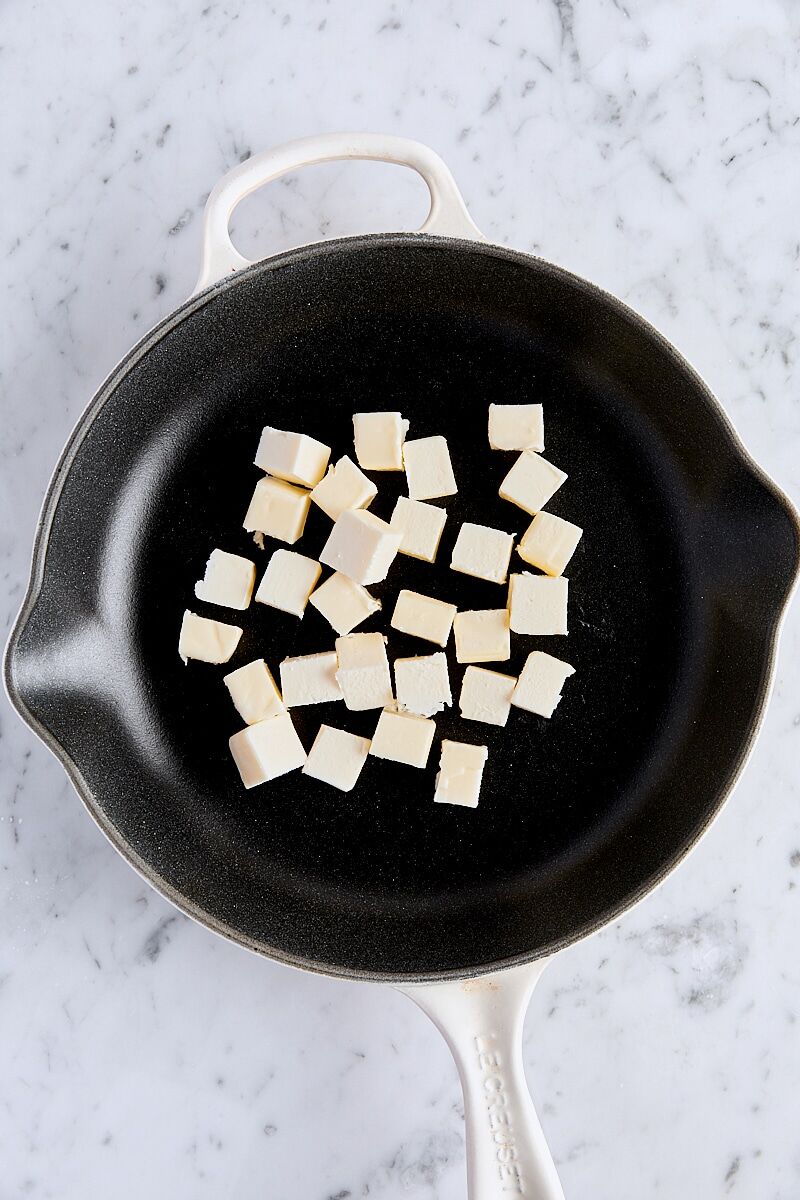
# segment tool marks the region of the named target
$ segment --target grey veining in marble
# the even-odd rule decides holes
[[[657,0],[532,0],[528,3],[348,3],[185,0],[137,5],[41,2],[4,7],[0,50],[3,282],[0,549],[3,628],[8,629],[21,597],[38,506],[60,446],[93,390],[131,343],[190,292],[197,274],[201,207],[216,178],[255,149],[323,129],[371,128],[415,136],[437,148],[455,172],[475,221],[490,238],[544,255],[596,281],[639,309],[684,351],[721,398],[751,451],[793,497],[800,491],[800,213],[800,9],[788,0],[716,0],[694,5]],[[58,766],[2,703],[0,732],[0,1198],[345,1199],[451,1200],[464,1194],[462,1108],[454,1067],[439,1036],[407,999],[384,988],[327,982],[264,962],[220,941],[170,909],[117,857],[88,819]],[[798,610],[785,624],[780,672],[761,739],[732,802],[683,868],[624,920],[554,961],[534,994],[524,1047],[529,1076],[569,1199],[628,1200],[645,1196],[795,1200],[800,1193],[800,972],[797,937],[800,872]],[[235,220],[238,245],[253,255],[335,233],[416,225],[426,211],[423,185],[401,169],[360,164],[320,167],[277,184],[245,204]]]

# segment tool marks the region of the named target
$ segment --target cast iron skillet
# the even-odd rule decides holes
[[[232,251],[226,231],[230,209],[248,190],[303,160],[364,155],[408,162],[427,176],[434,202],[428,226],[477,238],[445,168],[430,152],[398,139],[332,137],[250,161],[212,194],[207,221],[206,278],[224,274],[152,331],[116,369],[86,411],[59,463],[44,507],[28,595],[10,641],[6,665],[9,693],[21,715],[61,758],[92,814],[120,851],[169,899],[216,931],[277,960],[336,975],[400,983],[465,978],[544,958],[616,917],[657,884],[700,838],[725,799],[751,744],[770,684],[777,627],[798,566],[798,526],[791,506],[746,454],[706,385],[666,341],[623,304],[558,267],[478,240],[419,234],[358,237],[308,247],[248,266]],[[245,793],[229,757],[226,738],[240,726],[217,668],[179,661],[176,638],[183,608],[221,615],[193,600],[193,585],[214,545],[266,562],[240,525],[259,472],[250,465],[262,425],[305,430],[342,453],[350,452],[354,410],[399,409],[411,421],[411,436],[446,433],[458,482],[436,568],[406,558],[376,590],[388,618],[400,586],[437,594],[464,609],[502,606],[505,591],[446,569],[461,520],[474,520],[521,534],[528,519],[496,494],[513,457],[487,450],[487,404],[534,400],[546,405],[546,455],[571,476],[548,507],[586,529],[570,569],[570,637],[517,640],[507,671],[517,674],[530,648],[547,649],[578,668],[552,722],[513,710],[506,730],[463,723],[456,708],[437,719],[440,734],[488,744],[489,762],[477,811],[431,804],[433,774],[370,759],[354,792],[345,798],[297,772]],[[232,668],[262,654],[275,669],[281,657],[328,649],[333,631],[311,607],[303,620],[253,605]],[[321,720],[369,735],[377,717],[327,705],[293,711],[307,749]],[[382,474],[373,511],[388,519],[403,477]],[[331,523],[314,509],[300,550],[318,554]],[[391,647],[398,656],[426,651],[397,633]]]

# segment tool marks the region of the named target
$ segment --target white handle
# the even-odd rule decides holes
[[[228,275],[252,264],[234,248],[230,238],[229,225],[234,209],[247,195],[283,175],[303,167],[323,162],[350,159],[367,159],[389,162],[415,169],[424,180],[430,192],[430,211],[419,232],[478,240],[485,240],[470,218],[453,176],[439,156],[422,143],[402,137],[371,133],[330,133],[300,139],[253,156],[226,174],[210,193],[204,213],[202,264],[195,294]]]
[[[471,1200],[505,1200],[518,1195],[530,1200],[564,1200],[564,1195],[525,1081],[522,1054],[522,1027],[532,991],[548,960],[469,980],[400,988],[432,1019],[447,1040],[458,1067],[464,1098],[467,1146],[468,1193]]]

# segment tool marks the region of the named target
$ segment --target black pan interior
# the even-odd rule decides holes
[[[392,978],[462,974],[548,952],[593,929],[657,882],[707,826],[735,775],[763,701],[775,626],[797,563],[797,530],[788,507],[746,460],[701,382],[651,329],[600,291],[546,264],[500,249],[403,235],[346,240],[272,259],[192,303],[138,347],[102,392],[55,478],[42,583],[11,650],[11,686],[28,716],[62,746],[90,803],[118,845],[173,898],[223,932],[277,957],[340,973]],[[227,752],[227,739],[240,725],[221,680],[226,669],[179,661],[177,637],[183,608],[231,619],[192,598],[208,553],[215,545],[267,562],[240,525],[259,472],[250,464],[263,424],[305,431],[352,455],[352,412],[399,408],[411,421],[410,436],[447,435],[458,481],[436,567],[401,558],[377,592],[385,611],[362,629],[386,627],[400,586],[434,594],[466,608],[502,607],[506,590],[449,571],[449,553],[463,519],[522,533],[528,518],[496,495],[514,456],[489,452],[486,433],[488,403],[533,401],[546,405],[546,454],[571,476],[549,507],[586,528],[572,565],[569,638],[515,638],[512,661],[497,668],[515,674],[533,647],[564,657],[578,670],[551,722],[514,710],[505,730],[461,721],[456,708],[437,718],[440,734],[490,747],[480,807],[473,812],[432,803],[433,774],[369,759],[355,792],[345,796],[298,773],[245,793]],[[281,657],[331,648],[334,633],[311,607],[302,621],[254,604],[232,667],[263,655],[276,672]],[[377,713],[351,714],[340,703],[293,711],[307,749],[321,721],[370,735]],[[388,519],[403,476],[382,474],[373,511]],[[330,525],[314,509],[299,551],[318,554]],[[435,648],[393,632],[392,655],[424,654]],[[456,694],[463,671],[448,651]]]

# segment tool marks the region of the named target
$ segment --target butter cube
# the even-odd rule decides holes
[[[547,718],[551,717],[560,700],[564,682],[576,672],[572,666],[546,653],[535,651],[528,656],[511,699],[512,705]]]
[[[278,549],[273,553],[255,595],[256,601],[302,618],[310,595],[315,587],[321,573],[321,565],[316,561],[293,551]]]
[[[310,488],[318,484],[325,474],[331,452],[330,447],[304,434],[279,430],[267,426],[263,430],[255,458],[255,464],[269,475]]]
[[[284,703],[287,708],[343,700],[341,689],[336,678],[337,658],[335,651],[325,652],[285,659],[280,665],[281,689]]]
[[[249,532],[259,532],[291,544],[297,542],[302,535],[310,505],[309,493],[289,483],[270,477],[265,477],[257,483],[243,523],[245,529]]]
[[[186,610],[183,616],[179,638],[179,654],[185,663],[190,659],[216,664],[225,663],[231,658],[238,644],[243,632],[240,627],[209,619]]]
[[[398,707],[402,711],[409,712],[429,718],[452,704],[452,700],[446,656],[442,651],[431,655],[397,659],[394,663],[395,681]]]
[[[521,508],[529,514],[534,514],[543,508],[569,476],[535,452],[527,450],[522,452],[501,484],[499,491],[500,496]]]
[[[465,521],[461,527],[454,546],[451,561],[451,569],[474,577],[502,584],[506,582],[514,537],[504,531]]]
[[[240,610],[248,609],[255,580],[255,567],[251,560],[215,548],[207,561],[204,579],[195,583],[195,597],[208,603]]]
[[[424,500],[457,494],[457,488],[450,457],[447,441],[443,436],[437,435],[411,441],[406,441],[403,448],[403,458],[410,497],[417,500]]]
[[[237,711],[247,725],[255,724],[286,711],[273,677],[266,663],[262,657],[222,677]]]
[[[345,635],[382,607],[381,602],[377,600],[362,586],[339,572],[335,572],[313,592],[309,599],[312,606],[316,608],[339,635]]]
[[[465,672],[460,695],[459,702],[462,717],[466,719],[490,724],[502,727],[506,725],[510,711],[511,699],[516,683],[516,678],[475,666],[468,666]]]
[[[367,508],[377,494],[377,487],[348,456],[343,456],[336,464],[328,469],[328,474],[311,490],[311,501],[317,504],[334,522],[345,510]]]
[[[447,517],[446,511],[433,505],[401,496],[397,500],[390,522],[390,529],[402,535],[399,553],[430,562],[435,560],[439,544]]]
[[[376,757],[419,768],[425,767],[437,726],[433,721],[417,716],[385,709],[381,714],[372,740],[369,753]]]
[[[457,613],[454,623],[454,631],[456,647],[456,658],[459,663],[474,663],[498,661],[507,661],[510,657],[510,631],[508,610],[504,608],[495,610],[461,611]]]
[[[338,663],[336,678],[342,691],[346,707],[352,711],[360,711],[392,705],[393,699],[390,671],[385,646],[386,638],[380,633],[360,633],[341,637],[336,640],[336,651]]]
[[[410,423],[403,419],[399,412],[371,412],[353,414],[355,451],[359,465],[366,470],[399,471],[403,469],[403,443]]]
[[[336,521],[320,556],[320,561],[363,585],[380,582],[385,579],[390,566],[397,554],[402,537],[391,530],[388,524],[365,510],[345,510]]]
[[[478,806],[483,769],[488,756],[487,747],[446,740],[441,743],[440,769],[435,780],[434,802],[446,803],[473,808]]]
[[[419,593],[405,589],[400,591],[390,625],[399,631],[431,641],[443,647],[447,643],[457,610],[456,606]]]
[[[567,635],[568,581],[565,577],[536,576],[526,572],[521,574],[512,574],[510,578],[508,605],[510,612],[510,627],[513,632],[534,635]]]
[[[552,576],[561,575],[571,559],[582,535],[582,529],[573,523],[547,512],[538,512],[525,533],[517,549],[518,554],[527,562]]]
[[[370,740],[322,723],[302,772],[347,793],[354,788],[366,760],[370,746]]]
[[[538,453],[544,450],[543,406],[539,404],[515,404],[509,405],[489,404],[488,430],[489,442],[492,449],[508,451],[529,449]]]
[[[305,752],[288,713],[284,713],[249,726],[229,738],[229,747],[246,790],[267,782],[303,766],[306,760]]]

